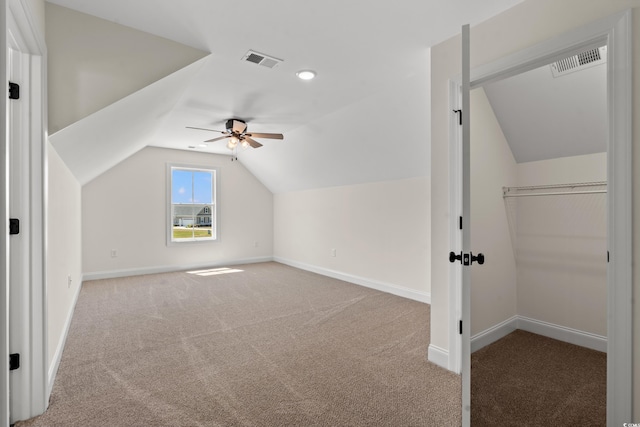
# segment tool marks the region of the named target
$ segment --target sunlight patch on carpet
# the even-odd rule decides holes
[[[213,269],[201,270],[193,271],[189,271],[186,273],[202,276],[210,276],[224,274],[243,272],[245,270],[226,268],[215,268]]]

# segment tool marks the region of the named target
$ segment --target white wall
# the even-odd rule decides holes
[[[430,199],[428,177],[408,179],[275,194],[274,199],[275,224],[274,229],[275,235],[274,256],[281,261],[330,275],[337,273],[346,279],[427,302],[430,292],[429,274],[430,268],[430,233],[429,229]],[[331,249],[336,249],[336,257],[331,256]]]
[[[61,355],[67,328],[82,280],[81,186],[60,158],[53,147],[49,143],[48,148],[48,183],[47,242],[47,307],[49,372],[55,369]],[[72,278],[69,286],[68,277]]]
[[[451,111],[449,107],[449,79],[461,73],[460,36],[431,47],[431,97],[432,125],[431,132],[432,150],[431,155],[432,177],[432,233],[431,344],[445,350],[449,349],[449,326],[449,262],[437,256],[439,248],[449,246],[449,125]],[[485,64],[627,8],[634,8],[633,23],[633,40],[640,38],[640,14],[637,9],[640,5],[637,0],[612,0],[604,2],[596,0],[568,0],[560,2],[552,0],[525,0],[525,1],[471,29],[471,67]],[[640,211],[640,186],[634,186],[634,264],[640,266],[640,231],[638,215]],[[637,113],[640,109],[640,73],[633,73],[634,141],[639,141],[638,131],[640,124]],[[634,361],[634,409],[636,414],[640,414],[640,358],[636,357]],[[640,348],[640,304],[634,303],[634,348]],[[640,182],[640,150],[634,150],[634,182]],[[640,45],[636,42],[633,46],[633,65],[640,70]],[[634,294],[640,294],[640,269],[634,268]]]
[[[472,269],[471,308],[471,336],[486,331],[517,315],[559,326],[606,337],[607,284],[606,279],[606,194],[503,199],[502,186],[524,186],[606,181],[606,153],[569,157],[517,164],[482,87],[471,92],[471,221],[472,235],[471,246],[475,252],[483,252],[487,260],[485,265]]]
[[[606,194],[513,198],[507,201],[517,210],[518,292],[518,315],[602,336],[607,335]],[[607,179],[606,167],[607,153],[594,154],[518,164],[518,185],[524,186],[603,181]]]
[[[479,88],[471,92],[471,218],[471,245],[473,253],[482,252],[486,258],[486,263],[471,270],[471,336],[483,331],[516,315],[516,264],[511,242],[507,213],[502,195],[502,187],[516,185],[517,180],[516,165],[513,155],[483,89]]]
[[[199,265],[212,265],[237,261],[246,261],[271,257],[273,245],[273,195],[238,162],[231,162],[229,156],[147,147],[82,187],[83,273],[90,278],[153,271],[165,271]],[[167,209],[166,166],[170,162],[195,165],[214,166],[219,167],[220,240],[216,242],[204,242],[166,245]],[[117,250],[117,258],[111,258],[111,249]]]
[[[43,38],[45,34],[45,0],[22,0],[27,6],[32,17],[34,21],[34,25],[38,30]]]

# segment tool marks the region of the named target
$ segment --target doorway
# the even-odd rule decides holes
[[[474,88],[518,74],[561,59],[571,52],[606,45],[608,49],[607,79],[609,91],[607,100],[609,121],[607,172],[608,191],[607,204],[607,245],[610,256],[607,268],[607,310],[608,314],[607,339],[607,423],[613,425],[622,423],[631,416],[631,397],[632,381],[628,374],[631,370],[631,283],[631,163],[630,159],[631,141],[631,125],[630,86],[631,76],[630,53],[630,12],[624,12],[594,23],[475,70],[472,74],[470,87]],[[465,381],[468,386],[470,370],[464,368],[470,357],[469,328],[465,328],[466,341],[462,340],[462,328],[458,331],[458,319],[462,319],[463,324],[470,325],[469,305],[465,306],[462,301],[469,299],[469,287],[462,287],[461,283],[453,281],[451,294],[457,295],[451,299],[450,313],[460,315],[450,327],[450,356],[463,373],[463,423],[468,426],[470,410],[469,393],[465,394]],[[451,87],[452,106],[458,109],[461,90],[460,83],[454,81]],[[460,270],[459,274],[450,274],[452,278],[462,277],[463,283],[471,277],[471,267],[468,263],[465,267],[451,267]],[[461,199],[460,193],[465,193],[452,178],[451,199],[454,204]],[[458,229],[458,213],[461,209],[452,207],[451,230]],[[451,171],[460,170],[460,157],[451,156]],[[457,251],[460,247],[459,241],[452,237],[452,250]],[[457,146],[457,132],[452,132],[452,146]],[[468,165],[469,152],[462,153],[462,157]],[[477,252],[481,252],[483,248],[472,248]],[[458,121],[453,114],[450,121]],[[483,267],[473,264],[474,269]]]
[[[511,423],[563,424],[579,420],[580,413],[588,422],[605,425],[606,419],[607,240],[606,215],[607,116],[606,47],[594,47],[572,53],[562,60],[472,90],[470,94],[471,128],[470,161],[471,167],[471,247],[481,249],[489,263],[471,270],[471,425],[492,425],[496,419],[507,416]],[[568,71],[556,73],[557,65],[591,54]]]
[[[4,248],[1,269],[3,280],[3,309],[5,315],[3,345],[3,355],[15,354],[12,370],[7,370],[2,377],[2,416],[1,425],[39,415],[46,409],[48,398],[47,369],[48,365],[46,327],[46,312],[45,265],[46,253],[45,224],[46,188],[45,181],[46,159],[44,119],[45,115],[45,45],[42,36],[34,27],[34,20],[28,6],[22,0],[8,0],[5,5],[5,16],[4,63],[7,80],[16,84],[10,98],[5,101],[5,137],[1,156],[7,161],[1,165],[3,192],[2,208],[4,220],[14,219],[11,235],[7,226],[2,242]]]

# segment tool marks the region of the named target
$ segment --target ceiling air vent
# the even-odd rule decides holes
[[[283,62],[283,60],[270,56],[250,50],[243,56],[242,60],[245,61],[269,68],[275,68],[279,63]]]
[[[603,45],[603,47],[591,49],[550,64],[551,70],[554,77],[559,77],[564,75],[600,64],[606,63],[607,47]]]

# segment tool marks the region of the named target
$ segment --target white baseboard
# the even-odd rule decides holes
[[[471,337],[471,343],[470,347],[472,353],[504,337],[518,328],[518,316],[514,316],[506,320]]]
[[[519,329],[565,342],[603,352],[607,352],[607,338],[603,336],[590,333],[522,316],[514,316],[506,320],[471,337],[471,351],[472,353],[502,338],[517,329]]]
[[[88,281],[93,280],[107,279],[132,276],[173,272],[196,269],[213,268],[235,265],[258,263],[274,261],[272,257],[260,257],[220,261],[215,261],[208,263],[202,263],[185,265],[161,266],[109,271],[84,273],[84,280]]]
[[[365,278],[324,268],[303,263],[279,257],[274,257],[273,260],[280,263],[304,270],[351,283],[399,296],[409,299],[429,304],[431,303],[430,293],[418,291],[403,287],[386,283],[380,282]]]
[[[518,316],[518,328],[533,333],[580,346],[603,352],[607,352],[607,337],[590,333],[529,318]]]
[[[79,286],[78,286],[64,324],[63,332],[57,344],[51,365],[49,365],[47,395],[47,402],[50,397],[61,360],[64,348],[76,306],[82,286],[83,280],[81,279]]]
[[[431,343],[428,348],[428,360],[433,363],[445,369],[449,370],[449,352],[446,350],[436,346]]]

